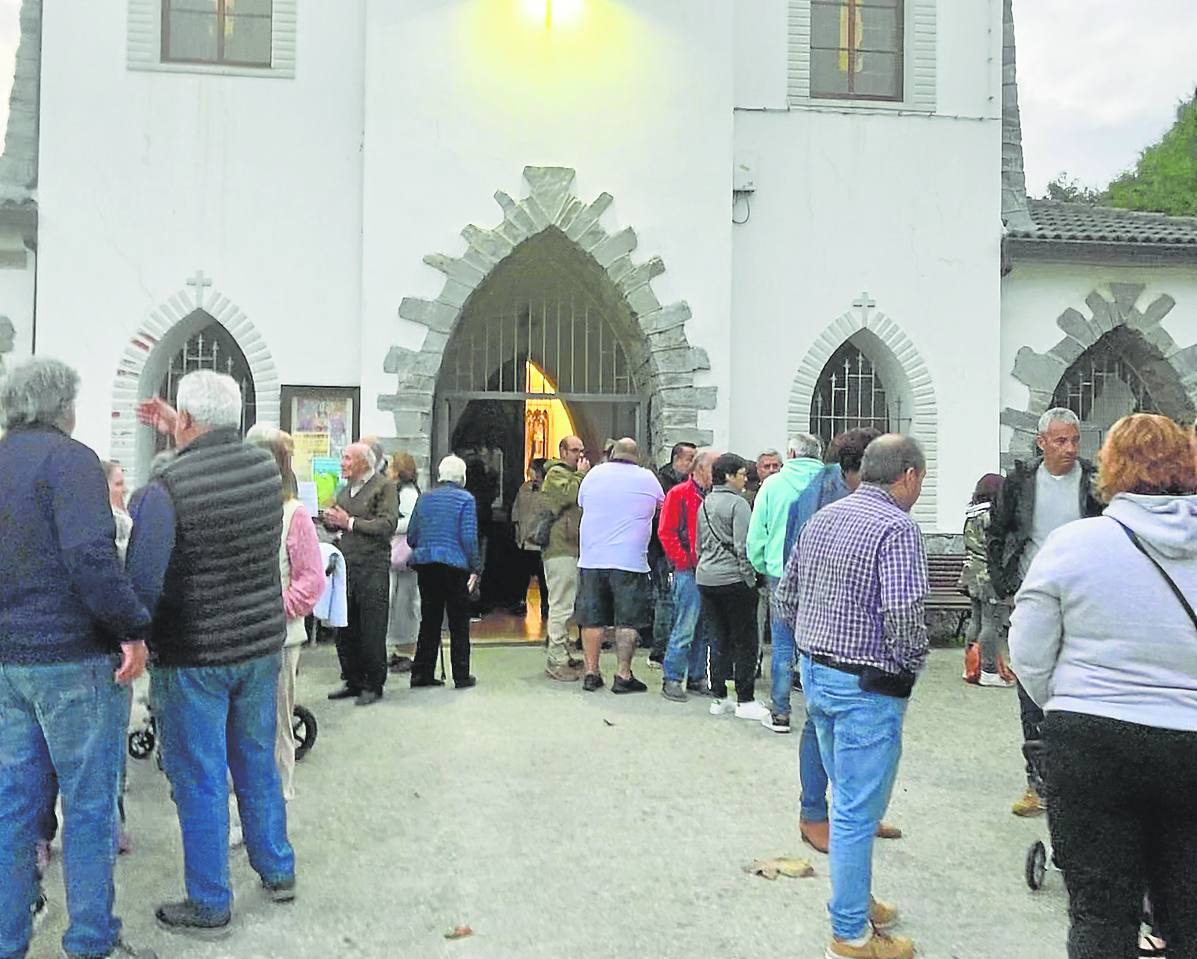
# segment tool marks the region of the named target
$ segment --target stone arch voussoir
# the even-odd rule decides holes
[[[811,431],[810,414],[814,394],[820,375],[833,354],[848,340],[861,331],[871,332],[889,352],[906,379],[905,386],[913,400],[910,435],[919,441],[926,455],[927,471],[922,494],[912,514],[921,524],[933,526],[937,523],[938,493],[938,420],[936,396],[931,374],[921,354],[899,324],[883,313],[863,307],[842,314],[821,332],[805,355],[795,375],[791,389],[788,413],[788,430],[790,434]]]
[[[192,281],[157,306],[140,324],[126,345],[119,361],[111,395],[112,423],[110,437],[110,458],[123,465],[130,476],[130,485],[136,485],[145,479],[138,474],[141,465],[137,461],[137,434],[142,427],[137,422],[135,409],[139,400],[157,391],[158,384],[142,384],[143,374],[151,358],[181,322],[200,310],[221,323],[237,343],[245,357],[254,380],[257,421],[266,425],[278,427],[280,420],[281,383],[275,363],[265,341],[245,312],[226,296],[215,289],[207,289],[201,272],[200,282]]]
[[[1077,359],[1104,336],[1119,327],[1134,331],[1157,350],[1176,375],[1190,403],[1197,406],[1197,344],[1184,348],[1179,347],[1161,323],[1175,306],[1175,299],[1162,293],[1140,311],[1138,303],[1145,288],[1144,284],[1110,283],[1107,287],[1109,296],[1100,288],[1093,289],[1086,298],[1089,316],[1072,307],[1065,309],[1055,321],[1065,336],[1044,354],[1025,346],[1018,351],[1011,374],[1028,388],[1029,394],[1026,408],[1005,407],[1001,414],[1001,424],[1012,429],[1001,450],[1003,468],[1010,468],[1015,458],[1027,454],[1033,447],[1040,417],[1049,407],[1062,377]]]
[[[714,441],[711,431],[698,428],[699,412],[716,408],[716,387],[697,385],[699,373],[711,369],[707,352],[691,345],[684,329],[692,311],[685,301],[662,305],[653,289],[653,281],[666,270],[660,257],[634,262],[639,238],[630,226],[611,234],[601,221],[615,199],[607,192],[588,203],[574,196],[575,169],[529,166],[522,171],[530,193],[519,202],[500,190],[494,195],[504,219],[491,230],[468,224],[461,232],[468,249],[459,257],[435,253],[424,257],[424,262],[444,274],[444,287],[435,299],[404,298],[399,307],[399,317],[427,328],[420,349],[391,348],[385,362],[385,372],[396,375],[396,391],[377,397],[378,408],[393,414],[396,434],[388,445],[410,451],[423,471],[430,467],[433,403],[443,354],[471,295],[518,245],[547,229],[556,228],[601,268],[627,305],[641,339],[628,353],[640,360],[635,372],[651,400],[651,428],[655,455],[682,439],[707,446]]]

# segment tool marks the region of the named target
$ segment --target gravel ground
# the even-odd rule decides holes
[[[163,959],[385,957],[476,959],[603,959],[619,957],[821,957],[827,936],[828,861],[803,847],[797,837],[797,735],[781,736],[746,721],[708,715],[706,699],[673,705],[656,694],[661,675],[637,663],[650,694],[620,697],[544,680],[539,648],[490,648],[474,653],[478,688],[409,690],[405,677],[394,677],[383,703],[365,710],[323,698],[338,678],[334,654],[324,647],[306,654],[298,697],[318,714],[319,742],[299,767],[289,830],[299,859],[300,899],[289,906],[270,905],[261,895],[243,850],[233,853],[236,902],[233,934],[221,943],[194,942],[157,929],[152,906],[182,895],[179,831],[164,779],[149,762],[131,761],[127,806],[136,848],[118,864],[118,905],[130,942],[155,948]],[[903,762],[889,815],[907,837],[876,846],[875,890],[903,910],[902,932],[930,959],[998,959],[1064,956],[1065,894],[1057,873],[1038,894],[1024,886],[1023,865],[1028,843],[1045,835],[1045,822],[1016,820],[1008,810],[1022,785],[1016,693],[962,685],[959,650],[935,651],[908,713]],[[53,912],[29,952],[34,959],[56,956],[66,917],[57,857],[48,883]],[[810,854],[815,878],[766,880],[745,875],[741,867],[759,857]],[[448,942],[443,935],[458,924],[473,927],[473,937]]]

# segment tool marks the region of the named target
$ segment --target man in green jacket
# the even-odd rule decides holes
[[[797,434],[789,439],[786,460],[780,472],[769,477],[756,495],[747,541],[748,558],[755,569],[767,578],[771,599],[785,568],[784,550],[790,507],[812,483],[821,477],[823,469],[821,440],[811,434]],[[771,621],[772,655],[771,661],[772,693],[771,716],[762,723],[774,732],[786,733],[790,732],[791,691],[795,658],[795,640],[792,630],[784,618],[774,615]]]
[[[581,662],[569,656],[567,645],[567,625],[573,613],[577,589],[580,540],[581,509],[578,505],[578,491],[589,466],[582,440],[575,436],[567,436],[559,442],[559,459],[548,461],[541,490],[543,507],[555,517],[548,543],[541,549],[548,591],[548,643],[546,675],[552,679],[563,682],[577,682],[581,676]]]

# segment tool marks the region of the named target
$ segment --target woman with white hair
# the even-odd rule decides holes
[[[469,598],[481,568],[475,499],[465,488],[466,464],[457,456],[449,455],[438,466],[438,486],[417,500],[407,527],[407,540],[412,552],[409,567],[416,569],[421,603],[421,621],[410,683],[413,688],[444,685],[434,676],[435,662],[441,639],[441,623],[448,613],[452,670],[455,688],[467,688],[476,684],[475,676],[470,675]]]

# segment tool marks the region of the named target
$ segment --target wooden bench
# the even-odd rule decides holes
[[[929,591],[925,604],[925,611],[933,612],[960,613],[955,634],[960,633],[971,613],[972,608],[970,598],[959,591],[958,584],[965,560],[965,554],[933,554],[927,556],[929,585]]]

